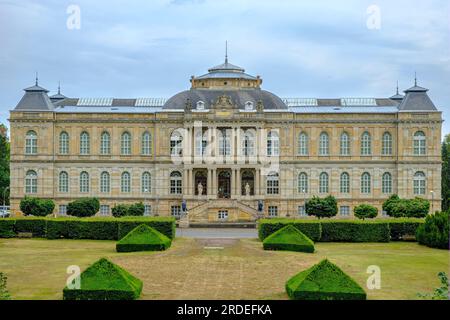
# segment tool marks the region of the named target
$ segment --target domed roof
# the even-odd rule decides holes
[[[238,108],[244,110],[245,108],[245,104],[250,101],[255,105],[260,101],[262,101],[265,110],[287,110],[288,108],[281,98],[267,91],[259,89],[227,90],[190,89],[179,93],[170,98],[164,105],[163,109],[177,110],[184,109],[188,98],[193,108],[196,108],[197,102],[202,101],[204,104],[205,109],[210,109],[220,96],[229,96],[233,104],[237,105]]]

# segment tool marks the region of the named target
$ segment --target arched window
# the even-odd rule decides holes
[[[25,153],[28,154],[37,154],[37,135],[35,131],[28,131],[26,135],[25,149]]]
[[[392,155],[392,144],[393,146],[392,140],[392,136],[389,132],[385,132],[383,135],[382,140],[382,155]]]
[[[389,194],[393,193],[392,192],[392,175],[389,173],[387,172],[383,174],[382,179],[382,193]]]
[[[89,175],[87,172],[83,171],[80,175],[80,192],[83,193],[88,193],[90,189],[90,184]]]
[[[218,132],[219,152],[219,156],[224,156],[231,155],[231,142],[230,131],[232,130],[223,129],[219,129]]]
[[[67,155],[69,152],[69,137],[68,133],[63,131],[63,132],[60,133],[59,140],[59,153],[63,155]]]
[[[267,156],[279,156],[279,138],[278,133],[274,131],[270,131],[267,136]]]
[[[121,154],[124,155],[130,155],[131,153],[131,134],[128,132],[123,132],[121,136]]]
[[[84,155],[88,155],[90,152],[90,140],[89,133],[88,133],[85,131],[81,133],[80,138],[80,154]]]
[[[111,142],[110,135],[108,132],[104,131],[101,135],[100,152],[103,155],[107,155],[111,153]]]
[[[350,175],[346,172],[345,172],[341,174],[340,179],[340,192],[343,193],[350,193]]]
[[[322,132],[320,135],[319,142],[319,155],[321,156],[325,156],[329,155],[329,137],[327,133],[326,132]]]
[[[142,193],[151,193],[151,175],[149,172],[145,172],[142,174],[141,189]]]
[[[366,172],[362,174],[361,179],[361,193],[366,194],[372,193],[371,192],[371,177],[369,173]]]
[[[279,177],[278,173],[272,173],[267,176],[267,194],[279,194]]]
[[[126,193],[132,192],[131,191],[131,177],[129,172],[123,172],[121,176],[121,192]]]
[[[307,193],[308,191],[308,177],[306,173],[303,172],[298,175],[298,192],[301,193]]]
[[[33,170],[29,170],[26,172],[25,183],[25,193],[29,194],[33,194],[37,193],[37,173]]]
[[[182,176],[180,172],[176,171],[175,171],[171,173],[170,178],[170,193],[173,194],[182,194]]]
[[[426,175],[422,172],[417,172],[414,176],[413,184],[414,194],[417,195],[425,195],[426,193]]]
[[[419,131],[414,134],[414,155],[423,156],[421,155],[426,155],[426,136],[424,132],[420,131]]]
[[[346,156],[350,155],[350,137],[348,133],[345,132],[341,134],[340,139],[340,155],[342,156]]]
[[[178,131],[176,131],[172,133],[170,140],[170,152],[172,156],[182,156],[182,137]]]
[[[141,153],[143,155],[151,155],[152,153],[152,134],[147,131],[142,134]]]
[[[246,130],[244,134],[244,135],[242,143],[242,151],[244,156],[254,156],[255,154],[255,137],[252,131],[250,130]]]
[[[306,133],[302,132],[303,133],[300,133],[298,140],[298,155],[303,156],[307,156],[309,153],[309,149],[308,136]]]
[[[322,172],[319,177],[319,193],[328,193],[329,191],[329,177],[327,173],[323,172]]]
[[[361,137],[361,155],[370,155],[372,154],[371,145],[371,137],[370,133],[366,131],[366,132],[363,133]]]
[[[110,191],[110,174],[107,172],[105,171],[101,173],[100,178],[100,192],[105,193],[109,193]]]
[[[63,171],[59,173],[59,192],[64,193],[70,192],[69,191],[69,177],[67,172]]]

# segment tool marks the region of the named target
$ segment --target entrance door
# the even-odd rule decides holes
[[[221,198],[229,199],[231,195],[231,172],[227,170],[225,171],[220,171],[218,175],[218,197]]]

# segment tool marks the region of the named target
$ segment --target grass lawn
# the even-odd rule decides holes
[[[316,243],[316,254],[279,251],[263,251],[261,241],[251,239],[231,240],[221,243],[216,241],[212,243],[188,238],[176,238],[169,250],[161,252],[116,253],[114,241],[61,240],[29,239],[0,239],[0,271],[8,276],[8,289],[14,299],[61,299],[67,276],[66,270],[69,265],[79,265],[82,270],[101,257],[105,257],[118,264],[143,281],[142,299],[288,299],[284,286],[286,281],[292,276],[325,258],[336,264],[356,280],[366,291],[369,299],[417,299],[417,292],[430,292],[440,284],[436,273],[442,271],[449,272],[449,251],[433,249],[409,242],[375,243],[366,244],[354,243]],[[367,279],[366,268],[371,265],[378,265],[381,269],[381,290],[366,290]]]

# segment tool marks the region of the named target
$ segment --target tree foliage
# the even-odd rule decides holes
[[[450,209],[450,133],[445,138],[442,144],[442,187],[442,210],[445,211]]]
[[[378,214],[378,209],[375,207],[371,205],[366,204],[362,204],[360,205],[355,207],[354,209],[354,213],[355,217],[356,217],[363,220],[366,219],[370,219],[375,218]]]
[[[336,198],[330,195],[323,199],[315,196],[311,199],[306,202],[305,207],[306,213],[310,216],[315,216],[320,219],[321,218],[330,218],[337,215],[338,211],[337,203]]]
[[[20,209],[25,216],[46,216],[52,213],[55,207],[53,200],[47,199],[43,199],[31,197],[26,197],[20,201]]]
[[[416,238],[419,243],[426,246],[435,248],[444,249],[449,249],[449,212],[436,212],[435,214],[429,215],[425,218],[425,223],[418,228],[416,232]]]
[[[143,216],[145,211],[145,207],[143,203],[139,202],[134,204],[129,205],[125,204],[121,204],[117,205],[112,208],[112,214],[114,217],[133,216]]]
[[[0,124],[0,204],[4,203],[3,202],[3,196],[5,195],[6,204],[9,204],[9,190],[5,190],[10,184],[10,171],[9,167],[10,153],[10,143],[7,134],[7,130],[6,125]]]
[[[99,200],[96,198],[83,198],[75,200],[69,203],[67,207],[67,215],[69,215],[79,217],[89,217],[94,215],[99,211],[100,205]]]
[[[411,217],[420,218],[425,217],[429,213],[430,207],[430,202],[427,200],[419,198],[409,199],[402,199],[397,195],[394,194],[387,200],[383,204],[383,209],[389,216],[398,218],[399,217]]]

